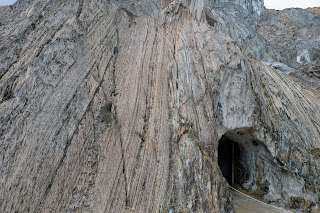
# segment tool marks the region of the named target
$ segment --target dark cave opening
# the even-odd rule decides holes
[[[229,184],[229,185],[233,186],[237,178],[236,175],[236,170],[238,170],[236,162],[239,161],[239,155],[240,155],[239,151],[239,147],[237,142],[231,140],[225,136],[223,136],[219,142],[218,153],[218,164],[223,175],[226,179]]]
[[[224,134],[221,138],[219,142],[218,151],[218,164],[223,175],[226,179],[229,185],[237,188],[239,187],[246,190],[258,195],[264,195],[268,190],[269,183],[265,177],[267,167],[265,167],[266,163],[269,162],[267,153],[265,145],[254,137],[250,129],[243,128],[241,129],[232,130]]]

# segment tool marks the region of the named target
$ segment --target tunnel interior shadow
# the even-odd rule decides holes
[[[253,196],[259,199],[273,199],[276,183],[273,175],[275,171],[278,171],[282,169],[283,164],[278,165],[278,163],[272,155],[270,149],[253,128],[239,128],[228,131],[224,134],[219,141],[218,150],[218,164],[223,175],[229,185],[235,188]]]
[[[233,186],[237,178],[236,175],[236,170],[240,169],[236,167],[239,165],[235,162],[239,161],[240,153],[239,147],[237,142],[231,140],[224,136],[220,140],[218,150],[218,164],[223,175],[226,179],[229,184],[229,185]]]
[[[221,138],[219,142],[218,151],[218,164],[223,175],[226,179],[228,183],[232,186],[236,184],[247,190],[256,191],[260,188],[264,191],[268,191],[268,186],[269,184],[265,178],[262,177],[265,175],[265,163],[269,161],[268,152],[266,149],[265,145],[250,134],[250,129],[238,129],[227,132]]]

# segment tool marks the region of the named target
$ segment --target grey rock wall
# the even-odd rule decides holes
[[[295,69],[295,71],[289,70],[291,77],[302,86],[307,89],[309,89],[319,98],[319,94],[320,83],[319,79],[320,73],[320,45],[320,33],[319,29],[320,21],[320,15],[316,13],[312,13],[302,9],[295,8],[291,9],[287,9],[273,14],[269,14],[264,17],[258,27],[257,31],[279,50],[288,57],[292,64],[285,63]],[[271,64],[276,64],[280,60],[273,60]]]
[[[309,212],[316,212],[319,207],[320,131],[320,103],[313,93],[303,88],[289,75],[264,63],[265,58],[284,60],[289,57],[279,52],[256,32],[257,21],[250,13],[263,14],[262,1],[252,2],[238,2],[243,8],[232,4],[200,1],[99,1],[91,0],[69,1],[62,0],[52,1],[20,1],[11,7],[0,7],[0,196],[0,212],[234,212],[232,200],[228,185],[218,165],[218,152],[219,140],[225,137],[237,143],[241,152],[238,167],[245,167],[237,178],[242,187],[249,191],[262,193],[265,200]],[[260,47],[253,42],[245,42],[252,37],[257,37],[257,43],[264,42]],[[227,5],[222,10],[219,5]],[[231,23],[238,18],[237,24]],[[254,26],[243,22],[252,22]]]

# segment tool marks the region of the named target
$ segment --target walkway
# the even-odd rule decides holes
[[[242,194],[231,189],[235,210],[236,213],[288,213],[288,211],[282,211],[263,204],[254,200],[251,199]]]

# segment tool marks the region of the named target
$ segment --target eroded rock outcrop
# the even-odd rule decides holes
[[[271,66],[284,70],[289,74],[290,73],[291,77],[303,87],[310,90],[319,98],[320,79],[320,30],[318,26],[320,25],[320,14],[309,12],[303,9],[294,8],[292,9],[288,9],[271,14],[264,17],[258,28],[258,32],[289,58],[290,63],[285,63],[292,68],[288,68],[278,60],[269,61]],[[309,11],[316,11],[320,8],[310,8]]]
[[[263,1],[251,1],[223,2],[195,0],[165,1],[106,1],[83,0],[77,1],[20,1],[11,7],[1,7],[0,48],[1,67],[0,94],[0,212],[233,212],[232,198],[227,183],[218,165],[218,148],[220,139],[227,139],[236,142],[239,150],[237,182],[247,190],[262,192],[265,200],[277,202],[287,207],[316,212],[319,207],[320,176],[320,103],[310,91],[301,87],[290,75],[265,63],[278,61],[291,67],[290,55],[286,55],[275,49],[258,29],[260,16],[264,14]]]

